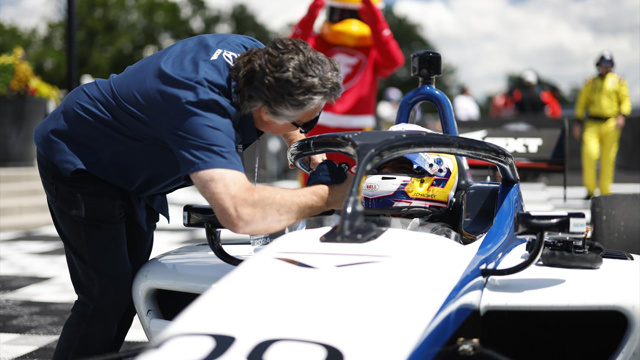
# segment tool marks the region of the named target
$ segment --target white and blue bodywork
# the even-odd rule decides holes
[[[210,244],[191,245],[154,258],[138,273],[134,285],[134,303],[151,345],[138,359],[455,359],[460,358],[511,359],[576,359],[593,358],[636,359],[640,357],[640,267],[637,255],[602,248],[588,240],[584,213],[538,214],[525,212],[513,158],[505,149],[481,141],[459,137],[449,99],[432,85],[433,74],[422,61],[431,62],[437,53],[429,52],[412,56],[412,70],[422,78],[421,85],[402,100],[397,122],[407,122],[412,108],[423,101],[432,102],[440,112],[443,134],[379,131],[320,135],[294,143],[288,154],[290,161],[303,169],[305,157],[324,152],[342,152],[358,160],[354,182],[344,208],[337,214],[323,214],[296,225],[257,252],[247,243],[224,243],[227,233],[206,208],[185,207],[185,225],[205,227]],[[372,213],[362,207],[361,185],[368,173],[387,159],[409,153],[428,152],[455,154],[463,170],[467,156],[495,164],[500,173],[500,182],[475,182],[462,170],[451,214],[443,220],[463,236],[462,243],[411,227],[411,215]]]

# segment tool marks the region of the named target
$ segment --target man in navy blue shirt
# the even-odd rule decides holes
[[[283,189],[265,186],[253,186],[244,174],[240,152],[265,132],[282,136],[288,145],[300,139],[314,126],[324,103],[335,101],[342,93],[341,77],[335,63],[300,40],[278,39],[265,46],[251,37],[227,34],[198,36],[181,41],[130,66],[122,73],[87,84],[74,90],[36,129],[34,138],[38,151],[38,164],[54,224],[64,244],[72,281],[78,297],[65,324],[54,355],[55,359],[85,357],[120,350],[135,313],[131,299],[131,285],[136,272],[149,258],[153,241],[153,233],[160,214],[169,217],[166,193],[194,184],[212,207],[223,225],[234,232],[248,234],[272,233],[304,218],[342,205],[348,186],[330,181],[300,189]],[[312,159],[312,168],[324,159],[318,156]]]

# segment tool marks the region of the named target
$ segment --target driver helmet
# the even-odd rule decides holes
[[[320,34],[324,40],[333,45],[351,47],[371,47],[373,44],[373,40],[370,27],[360,19],[358,11],[362,4],[362,0],[328,0],[326,4],[327,11],[325,20],[322,25]],[[382,0],[372,0],[373,4],[379,7],[383,6]]]
[[[458,173],[457,160],[455,155],[425,152],[409,154],[391,160],[379,167],[376,174],[368,175],[364,182],[362,190],[363,194],[363,207],[368,208],[401,207],[415,207],[428,208],[435,213],[446,211],[452,205],[458,181]],[[429,130],[414,124],[400,124],[392,126],[389,130],[394,131],[402,130],[431,132]]]

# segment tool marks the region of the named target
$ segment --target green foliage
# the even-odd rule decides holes
[[[117,73],[146,56],[169,45],[177,40],[204,33],[226,32],[243,34],[254,37],[264,43],[278,36],[288,35],[274,33],[258,21],[253,13],[244,4],[235,5],[229,13],[208,8],[204,0],[184,0],[179,2],[167,0],[94,0],[76,2],[76,45],[79,74],[89,74],[97,78],[106,78],[113,73]],[[15,45],[22,45],[35,72],[41,75],[44,80],[62,88],[66,88],[66,19],[48,23],[46,30],[40,34],[35,31],[22,31],[17,28],[0,23],[0,52],[10,51]],[[385,11],[387,20],[406,57],[406,65],[380,84],[380,94],[388,86],[398,87],[405,93],[415,88],[419,82],[410,76],[409,58],[413,52],[428,49],[435,50],[431,43],[422,37],[419,25],[411,22],[405,17],[396,15],[390,5]],[[437,79],[437,87],[446,93],[451,89],[453,69],[445,64],[444,75]]]
[[[241,33],[253,36],[262,41],[266,41],[275,36],[256,20],[254,15],[243,5],[236,5],[229,14],[209,9],[204,0],[186,0],[179,2],[167,0],[93,0],[93,1],[76,1],[76,43],[78,67],[78,74],[90,74],[96,78],[106,78],[111,74],[121,72],[128,66],[178,40],[204,33],[224,32]],[[46,31],[39,35],[35,30],[24,32],[15,27],[0,23],[0,50],[4,52],[12,49],[14,45],[21,45],[25,50],[28,58],[36,72],[42,75],[43,79],[61,87],[66,87],[66,19],[48,23]]]
[[[31,46],[25,46],[26,57],[32,65],[36,73],[40,74],[45,81],[54,84],[60,88],[66,88],[66,65],[65,22],[47,23],[47,27],[41,36],[34,33],[31,42]]]
[[[208,25],[213,27],[217,22],[216,16],[209,13],[202,0],[191,0],[182,5],[168,0],[140,0],[136,1],[118,0],[95,0],[76,2],[77,26],[77,46],[79,74],[88,73],[97,78],[106,78],[111,74],[120,72],[146,55],[161,49],[178,40],[198,34],[199,30],[206,31],[214,30],[203,28]]]
[[[232,10],[229,18],[231,26],[234,30],[233,32],[253,37],[262,42],[262,43],[266,43],[277,36],[270,31],[265,26],[258,22],[255,17],[245,5],[240,4],[235,6]]]
[[[5,62],[0,61],[0,95],[5,95],[7,92],[10,84],[13,78],[15,65],[11,63]]]
[[[16,46],[20,46],[25,49],[29,49],[31,46],[35,37],[35,30],[25,32],[16,27],[11,25],[7,25],[0,22],[0,53],[7,53],[12,51]]]

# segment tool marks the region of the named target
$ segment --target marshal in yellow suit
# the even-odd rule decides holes
[[[626,118],[631,112],[631,104],[627,85],[624,79],[611,71],[614,65],[611,53],[607,51],[602,54],[596,64],[599,74],[586,82],[578,97],[575,108],[576,122],[573,129],[574,137],[579,138],[582,134],[582,161],[583,181],[588,193],[588,198],[593,197],[596,187],[596,163],[600,158],[600,194],[604,195],[612,193],[610,188],[614,178],[615,162],[618,149],[621,130],[625,123]]]

